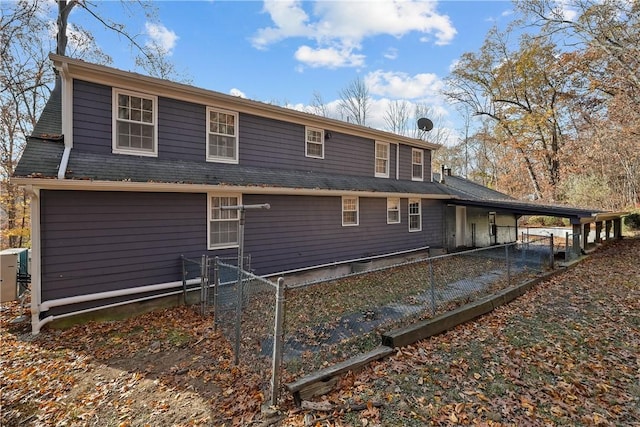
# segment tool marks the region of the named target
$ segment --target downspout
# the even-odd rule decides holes
[[[40,230],[40,190],[29,186],[25,189],[30,193],[31,233],[31,239],[32,243],[31,254],[31,312],[32,332],[35,336],[39,330],[39,322],[41,294],[41,259]]]
[[[59,72],[59,81],[61,85],[61,128],[65,146],[60,163],[57,177],[60,179],[65,179],[66,172],[71,150],[73,146],[73,79],[69,76],[67,63],[63,63],[57,68]]]
[[[65,146],[62,157],[60,163],[58,173],[58,179],[65,179],[66,172],[69,158],[71,149],[72,148],[71,146],[67,146],[65,141]]]

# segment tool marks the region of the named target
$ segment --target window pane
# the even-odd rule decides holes
[[[356,212],[349,211],[343,213],[343,223],[346,224],[356,224]]]
[[[323,148],[322,144],[308,143],[307,148],[307,155],[312,156],[318,157],[322,157],[323,155]]]

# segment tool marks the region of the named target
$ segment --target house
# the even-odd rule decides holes
[[[252,255],[251,269],[258,275],[270,275],[327,264],[436,247],[475,246],[515,240],[513,208],[503,215],[501,204],[488,206],[495,214],[492,220],[481,199],[453,186],[454,178],[445,177],[446,184],[432,180],[431,159],[435,144],[361,126],[51,54],[51,58],[60,78],[27,144],[12,179],[31,193],[32,243],[32,332],[36,333],[51,320],[89,311],[181,293],[181,255],[233,257],[237,254],[239,213],[223,207],[269,203],[271,209],[247,211],[244,229],[244,253]],[[451,241],[451,226],[457,232]],[[497,230],[493,241],[488,233]]]

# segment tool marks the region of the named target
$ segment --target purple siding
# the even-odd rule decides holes
[[[309,158],[305,156],[305,126],[246,114],[239,114],[239,156],[241,165],[248,166],[302,170],[358,176],[374,176],[375,140],[330,131],[333,136],[325,141],[325,159]],[[197,162],[206,162],[206,106],[167,98],[158,97],[158,158]],[[112,88],[104,85],[74,80],[74,149],[105,154],[112,152]],[[400,179],[411,179],[411,147],[400,145]],[[396,177],[396,145],[390,144],[390,180]],[[425,162],[429,153],[426,149]],[[213,169],[216,163],[211,163]]]
[[[264,274],[387,253],[430,245],[439,247],[442,243],[442,203],[435,201],[423,201],[423,232],[408,233],[408,199],[401,199],[401,224],[386,224],[386,198],[359,198],[360,215],[358,226],[343,227],[341,223],[341,197],[286,196],[254,196],[244,196],[243,203],[271,203],[271,210],[247,213],[245,251],[252,254],[252,266],[258,274]]]
[[[60,191],[41,191],[42,299],[47,300],[181,280],[179,256],[197,257],[207,252],[207,198],[206,194]],[[252,255],[252,269],[258,274],[266,274],[430,245],[440,247],[442,240],[442,203],[435,201],[423,201],[423,232],[408,233],[407,200],[401,199],[401,224],[386,224],[386,198],[360,198],[360,226],[348,227],[341,226],[341,197],[245,195],[242,203],[271,203],[271,210],[248,211],[245,232],[245,252]],[[209,251],[209,255],[234,256],[235,248],[221,251]]]
[[[112,92],[111,87],[78,80],[74,80],[73,113],[73,129],[74,149],[105,154],[112,153]]]
[[[42,298],[45,300],[180,280],[179,256],[200,253],[206,244],[206,194],[131,193],[68,191],[41,191],[41,202]]]

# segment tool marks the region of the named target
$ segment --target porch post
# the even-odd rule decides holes
[[[590,223],[585,223],[583,226],[583,234],[582,238],[583,242],[582,248],[586,250],[588,247],[588,237],[590,230]]]
[[[614,236],[615,239],[622,239],[622,235],[621,218],[617,218],[613,220]]]
[[[606,220],[605,223],[605,236],[606,240],[608,240],[612,237],[610,236],[612,225],[612,221],[610,220]]]
[[[602,223],[601,221],[597,221],[595,225],[595,234],[596,232],[595,241],[597,243],[601,243],[602,241],[601,237],[602,227]]]
[[[579,224],[573,224],[573,246],[572,251],[575,256],[580,256],[581,250],[581,241],[580,236],[582,228]]]

